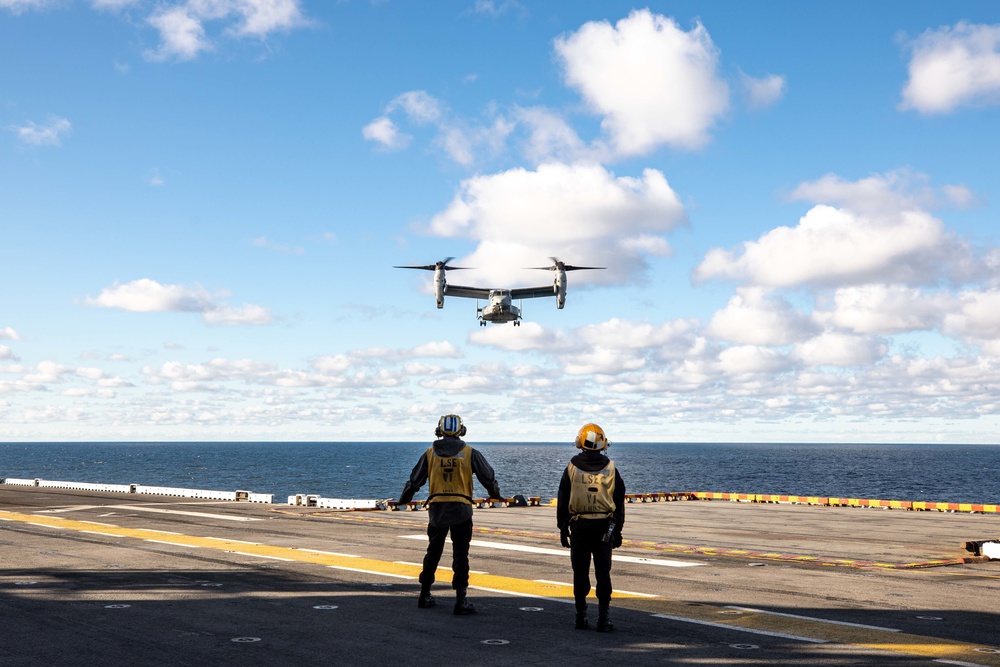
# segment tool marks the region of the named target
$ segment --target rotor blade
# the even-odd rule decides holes
[[[421,266],[393,266],[393,268],[415,269],[430,270],[432,271],[436,269],[435,265],[425,265]]]
[[[606,269],[606,267],[598,267],[580,266],[564,265],[564,269],[567,271],[580,270],[599,270]]]

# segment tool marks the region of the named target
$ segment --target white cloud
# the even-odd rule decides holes
[[[0,329],[0,339],[3,339],[17,341],[21,340],[20,335],[11,327],[8,326]]]
[[[458,194],[449,206],[430,220],[430,232],[436,235],[472,238],[480,243],[476,251],[462,261],[478,268],[477,275],[498,284],[511,280],[516,268],[550,263],[545,257],[556,256],[572,265],[607,266],[609,271],[577,272],[571,277],[574,283],[623,281],[637,274],[643,267],[640,251],[650,247],[650,242],[635,244],[634,238],[667,233],[685,220],[684,208],[660,171],[646,169],[641,178],[619,177],[597,165],[569,165],[553,163],[540,165],[537,170],[514,169],[497,174],[472,177],[462,183]],[[539,280],[521,273],[528,280]]]
[[[778,352],[772,349],[755,345],[732,346],[719,352],[719,366],[722,371],[729,375],[764,374],[780,373],[790,369],[789,360]]]
[[[25,143],[38,146],[60,146],[63,137],[70,133],[72,126],[68,119],[57,117],[51,117],[46,125],[39,125],[30,121],[24,125],[8,128],[16,133],[19,139]]]
[[[793,355],[808,366],[838,366],[842,367],[859,366],[868,366],[875,363],[885,355],[888,350],[886,343],[878,338],[828,331],[795,346]]]
[[[269,324],[272,318],[266,308],[254,305],[248,305],[235,308],[218,301],[222,295],[213,295],[200,287],[190,288],[180,285],[163,285],[151,279],[139,279],[125,284],[115,283],[111,288],[106,288],[95,298],[88,297],[84,300],[87,305],[106,308],[114,308],[131,312],[199,312],[208,324]]]
[[[728,107],[728,86],[718,75],[718,51],[704,27],[700,23],[686,33],[672,19],[643,10],[636,10],[613,26],[606,22],[589,22],[576,32],[555,41],[556,52],[564,68],[566,83],[579,90],[593,111],[603,117],[602,126],[616,154],[625,156],[647,153],[663,144],[684,148],[697,148],[708,142],[710,129]]]
[[[300,0],[189,0],[180,3],[161,5],[146,21],[160,32],[161,43],[156,50],[147,51],[146,55],[149,59],[159,61],[171,59],[190,60],[213,47],[206,29],[206,23],[217,22],[224,25],[223,34],[232,37],[251,37],[263,39],[274,32],[290,30],[307,24],[300,8]]]
[[[960,106],[982,106],[1000,103],[1000,25],[971,24],[963,21],[953,27],[947,26],[925,32],[911,43],[912,57],[908,66],[909,78],[902,92],[901,110],[913,109],[925,114],[940,114],[952,112]]]
[[[446,114],[450,114],[445,105],[425,91],[416,90],[406,92],[400,95],[389,104],[386,111],[390,113],[398,109],[403,109],[410,120],[418,124],[431,124],[440,122]]]
[[[523,147],[524,155],[534,164],[557,161],[572,162],[587,155],[588,150],[576,131],[562,116],[542,107],[532,107],[528,108],[516,108],[514,113],[518,122],[527,128],[528,136]]]
[[[818,332],[808,317],[798,312],[783,298],[771,295],[765,290],[758,288],[739,288],[724,308],[714,314],[706,329],[708,336],[738,344],[782,346],[805,340]]]
[[[385,148],[391,150],[404,148],[409,142],[411,137],[401,132],[394,122],[388,116],[383,116],[374,120],[362,129],[362,134],[365,139],[376,142]]]
[[[35,9],[41,9],[53,4],[53,0],[0,0],[0,8],[6,9],[10,11],[14,14],[19,14],[25,11]]]
[[[202,52],[211,49],[202,23],[190,10],[188,6],[167,6],[162,8],[148,18],[148,23],[160,32],[161,43],[158,49],[145,52],[150,60],[160,61],[175,58],[179,60],[190,60],[195,58]]]
[[[744,242],[738,251],[711,249],[695,271],[696,281],[718,278],[744,281],[748,284],[771,287],[791,287],[803,285],[843,286],[883,282],[906,284],[927,284],[943,278],[966,279],[982,271],[982,264],[972,256],[965,244],[946,231],[943,223],[921,208],[922,194],[908,192],[889,175],[848,183],[832,176],[800,186],[792,195],[797,198],[825,198],[841,202],[845,207],[839,208],[824,204],[816,205],[803,216],[796,227],[780,226],[766,233],[756,241]]]
[[[488,125],[469,124],[454,115],[447,105],[425,91],[416,90],[403,93],[388,104],[384,114],[372,121],[362,129],[363,137],[387,149],[398,149],[408,145],[412,137],[402,131],[390,115],[400,113],[416,127],[429,125],[435,128],[436,134],[433,143],[455,162],[464,166],[470,166],[477,160],[477,153],[481,148],[496,154],[502,150],[507,137],[514,130],[514,125],[502,117],[497,117]]]
[[[837,289],[834,294],[832,308],[828,311],[818,311],[816,316],[819,321],[856,333],[884,335],[933,329],[940,325],[945,313],[953,301],[948,295],[939,293],[927,294],[918,289],[900,285],[872,284]]]
[[[782,97],[785,91],[786,81],[784,76],[770,74],[760,78],[755,78],[741,72],[741,81],[747,95],[750,108],[757,109],[765,108],[773,105]]]
[[[660,351],[674,347],[679,341],[686,350],[691,346],[691,336],[694,326],[691,321],[677,320],[660,324],[654,324],[646,322],[637,323],[617,318],[612,318],[604,322],[581,327],[577,332],[582,341],[588,345],[619,349],[656,349]]]
[[[1000,356],[1000,290],[993,289],[986,291],[965,291],[957,295],[955,307],[944,317],[942,329],[946,334],[955,336],[970,343],[978,345],[990,356]]]
[[[258,305],[249,304],[235,308],[224,304],[215,304],[211,309],[202,312],[203,319],[207,324],[238,325],[265,325],[272,323],[272,318],[268,309]]]
[[[524,322],[520,327],[492,326],[474,331],[469,334],[469,341],[474,344],[488,346],[508,351],[528,351],[535,350],[552,351],[558,348],[562,343],[563,337],[558,331],[546,328],[534,322]]]
[[[19,357],[15,356],[10,347],[5,345],[0,345],[0,360],[6,360],[19,361]]]

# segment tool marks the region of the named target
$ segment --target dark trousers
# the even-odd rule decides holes
[[[427,551],[423,560],[423,567],[419,580],[423,588],[429,588],[435,580],[435,572],[443,552],[446,539],[450,530],[453,550],[452,570],[453,570],[452,588],[457,590],[467,588],[469,577],[469,551],[473,528],[473,524],[470,520],[453,526],[439,526],[432,524],[428,524],[427,533],[429,540]]]
[[[608,529],[608,520],[570,524],[571,536],[571,561],[573,572],[573,580],[574,596],[577,609],[583,611],[586,607],[586,599],[591,590],[590,573],[591,557],[593,559],[596,582],[596,594],[599,605],[606,606],[610,604],[612,589],[610,573],[612,560],[612,540],[603,541]]]

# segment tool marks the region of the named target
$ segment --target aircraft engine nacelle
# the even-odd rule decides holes
[[[556,295],[556,301],[557,309],[563,309],[565,304],[567,288],[567,280],[566,271],[562,269],[557,269],[556,274],[554,287]]]
[[[435,292],[436,305],[438,309],[442,309],[444,305],[445,280],[445,269],[442,265],[435,268],[435,277],[434,275],[435,284],[434,288]]]

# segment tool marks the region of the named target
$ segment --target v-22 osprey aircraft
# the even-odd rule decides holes
[[[457,267],[447,265],[454,257],[450,257],[430,265],[414,266],[395,266],[394,268],[416,269],[434,271],[436,308],[443,309],[445,296],[472,298],[477,300],[477,315],[480,325],[485,327],[487,323],[500,324],[510,322],[519,327],[521,320],[521,309],[513,305],[513,301],[529,298],[555,297],[557,309],[564,309],[567,289],[567,272],[577,270],[598,270],[606,267],[571,266],[552,256],[553,265],[544,267],[529,267],[534,269],[555,271],[554,284],[544,286],[506,289],[473,287],[448,284],[446,280],[446,272],[452,270],[463,270],[471,267]],[[478,307],[480,298],[489,302],[483,307]]]

